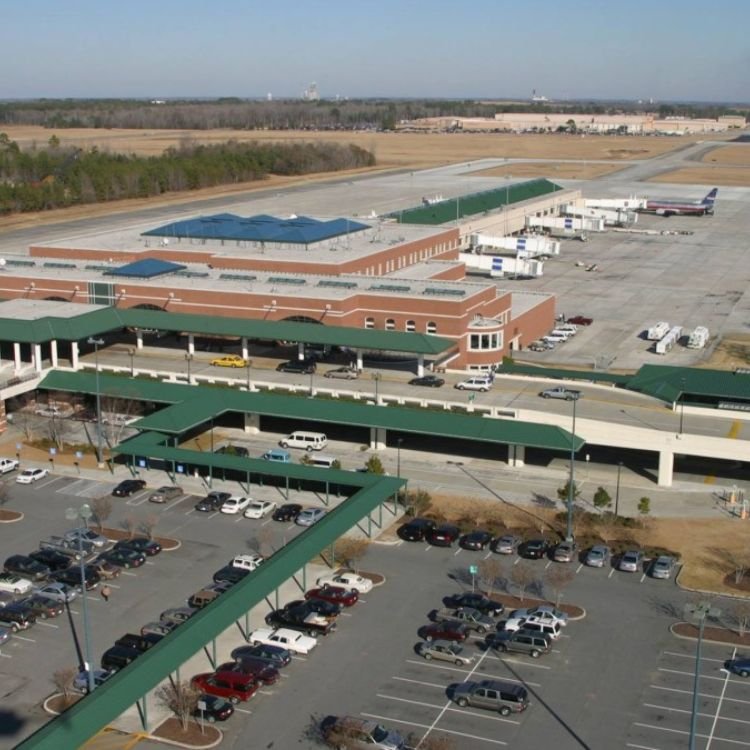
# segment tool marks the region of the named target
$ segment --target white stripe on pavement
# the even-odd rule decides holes
[[[427,725],[415,722],[405,721],[400,719],[362,712],[362,716],[379,720],[389,722],[415,727],[422,729],[428,729]],[[498,745],[507,746],[507,742],[478,736],[446,729],[441,729],[438,731],[448,734],[486,742]]]

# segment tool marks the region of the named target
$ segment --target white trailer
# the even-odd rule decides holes
[[[597,219],[602,218],[607,226],[629,226],[637,222],[639,216],[636,212],[623,209],[607,209],[595,207],[587,207],[577,204],[568,204],[562,207],[562,213],[571,216],[584,217]]]
[[[482,253],[488,250],[504,250],[516,253],[518,257],[526,257],[530,258],[544,256],[556,256],[560,254],[560,242],[543,235],[517,236],[496,236],[485,234],[471,234],[470,239],[470,244],[474,251]]]
[[[682,326],[673,326],[663,338],[655,343],[655,352],[658,354],[665,354],[673,348],[674,344],[678,341],[682,334]]]
[[[670,323],[662,321],[648,328],[646,338],[651,341],[659,341],[667,334],[670,329]]]
[[[627,199],[610,199],[592,198],[584,199],[583,203],[585,207],[608,209],[619,209],[635,211],[636,210],[646,208],[647,199],[640,199],[633,196]]]
[[[709,332],[707,328],[702,326],[699,326],[694,329],[688,338],[687,347],[691,349],[701,349],[705,346],[709,339]]]
[[[489,273],[491,277],[503,277],[524,276],[536,278],[543,276],[543,261],[524,258],[493,255],[480,255],[473,253],[459,253],[459,259],[465,262],[467,269],[477,270]]]
[[[605,231],[605,224],[604,219],[591,218],[585,217],[577,218],[573,217],[535,216],[526,216],[526,226],[530,228],[538,228],[573,235],[578,232],[601,232]]]

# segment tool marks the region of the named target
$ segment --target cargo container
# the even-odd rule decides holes
[[[647,329],[646,336],[647,340],[654,341],[659,341],[667,334],[670,329],[670,323],[663,321],[661,321],[652,326]]]
[[[705,327],[700,326],[695,328],[688,338],[687,347],[691,349],[700,349],[704,347],[708,341],[709,337],[709,330]]]

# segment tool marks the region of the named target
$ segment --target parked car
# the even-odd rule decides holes
[[[75,691],[82,693],[88,693],[88,670],[83,670],[78,672],[73,679],[72,686]],[[93,672],[93,678],[94,688],[99,687],[116,672],[105,669],[95,669]]]
[[[642,566],[643,560],[643,553],[639,550],[627,550],[621,555],[618,567],[619,570],[625,572],[638,572]]]
[[[213,580],[215,583],[222,582],[226,582],[233,585],[244,579],[251,571],[247,568],[237,567],[230,563],[217,571],[213,576]]]
[[[99,559],[117,566],[128,569],[142,566],[145,562],[146,558],[145,554],[128,547],[122,546],[118,548],[110,550],[101,554]]]
[[[299,513],[295,519],[295,523],[300,526],[311,526],[320,520],[326,515],[327,511],[321,508],[305,508]]]
[[[12,630],[14,633],[20,630],[25,630],[32,626],[36,621],[36,617],[31,609],[19,603],[11,603],[0,609],[0,627]]]
[[[492,535],[488,532],[484,530],[475,530],[461,536],[459,540],[459,546],[464,549],[474,551],[482,551],[489,545],[492,540]]]
[[[56,551],[51,549],[40,549],[30,552],[28,556],[40,563],[46,566],[53,572],[66,569],[70,566],[73,561],[71,556]]]
[[[234,705],[229,701],[216,695],[202,694],[199,697],[192,715],[196,719],[212,723],[219,721],[225,721],[233,715],[234,711]]]
[[[247,367],[247,361],[243,358],[237,355],[226,355],[221,357],[215,358],[210,361],[211,366],[234,368],[243,368]]]
[[[504,652],[514,652],[527,654],[533,658],[537,658],[551,651],[551,639],[543,634],[529,632],[523,629],[513,631],[504,630],[489,634],[485,640],[486,647],[495,649]]]
[[[182,624],[182,621],[172,620],[161,620],[159,621],[153,621],[146,624],[140,628],[140,635],[145,636],[150,634],[165,637]]]
[[[31,581],[14,573],[4,572],[0,572],[0,591],[6,591],[15,594],[26,594],[32,591],[33,585]]]
[[[240,457],[249,457],[249,451],[246,447],[229,444],[220,447],[213,452],[216,454],[221,454]]]
[[[588,326],[593,323],[593,318],[577,315],[572,317],[568,318],[566,322],[577,325]]]
[[[139,656],[141,652],[137,650],[121,646],[112,646],[103,653],[100,661],[101,669],[113,672],[123,669],[135,660]]]
[[[532,608],[524,608],[513,610],[510,614],[511,617],[525,618],[523,619],[533,618],[543,622],[556,622],[563,626],[567,625],[569,617],[566,613],[550,605],[540,605]]]
[[[287,503],[280,506],[273,512],[272,517],[273,521],[285,522],[294,521],[303,509],[301,505],[294,503]]]
[[[464,647],[452,642],[439,640],[430,642],[424,641],[417,644],[416,648],[416,652],[426,660],[432,660],[447,661],[459,666],[467,666],[473,663],[474,659],[473,655],[465,653]]]
[[[339,605],[346,607],[352,606],[359,600],[359,592],[342,586],[338,586],[327,584],[324,585],[310,590],[304,594],[306,599],[316,599]]]
[[[435,375],[426,375],[419,377],[415,377],[408,381],[408,385],[437,388],[441,387],[445,384],[445,380]]]
[[[78,596],[78,592],[75,586],[56,581],[53,581],[37,587],[33,589],[34,593],[61,602],[65,603],[73,601]]]
[[[482,634],[496,627],[495,619],[491,616],[483,613],[476,609],[467,607],[444,607],[430,612],[429,617],[433,622],[439,623],[453,621],[462,623],[470,630]]]
[[[519,546],[522,542],[521,538],[512,534],[508,534],[495,539],[491,544],[491,548],[495,553],[502,554],[513,554],[517,551]]]
[[[5,571],[11,573],[21,576],[35,582],[41,581],[46,579],[50,576],[52,572],[50,568],[30,557],[22,555],[13,555],[6,559],[4,565]]]
[[[464,592],[443,598],[443,603],[448,607],[463,607],[472,608],[490,616],[497,617],[503,614],[505,607],[501,602],[495,601],[478,592]]]
[[[577,552],[577,544],[573,541],[563,541],[555,547],[553,555],[553,560],[557,562],[567,563],[575,560]]]
[[[487,377],[475,376],[459,382],[454,387],[459,390],[468,390],[484,392],[488,392],[492,386],[492,381]]]
[[[373,587],[373,582],[369,579],[355,573],[345,571],[337,573],[330,573],[320,577],[316,580],[316,585],[320,587],[326,584],[331,584],[345,587],[350,589],[359,594],[364,593],[369,593]]]
[[[324,378],[345,379],[349,380],[359,378],[359,371],[350,367],[342,367],[330,370],[324,373]]]
[[[297,631],[281,628],[276,629],[270,628],[259,628],[248,635],[248,641],[254,645],[258,645],[262,644],[279,646],[288,650],[294,653],[307,654],[317,645],[317,639],[303,634]]]
[[[219,511],[226,500],[231,497],[231,493],[218,491],[211,491],[194,506],[196,511],[205,512],[212,512]]]
[[[273,512],[277,507],[277,503],[269,500],[252,500],[244,512],[244,517],[250,519],[261,519]]]
[[[241,701],[247,701],[257,692],[259,685],[251,678],[245,675],[225,673],[219,676],[214,673],[201,673],[192,678],[191,683],[204,693],[228,700],[235,704]]]
[[[115,645],[137,650],[143,653],[161,641],[164,636],[153,633],[148,633],[144,635],[128,633],[115,640]]]
[[[276,372],[282,372],[300,374],[314,374],[317,368],[317,364],[315,360],[310,358],[305,359],[295,359],[280,363],[276,368]]]
[[[78,544],[78,540],[82,539],[84,543],[89,544],[94,548],[101,549],[109,544],[109,540],[104,536],[96,532],[92,529],[84,527],[70,530],[63,535],[63,539],[76,545]]]
[[[594,545],[588,552],[584,561],[587,566],[598,567],[604,567],[606,563],[610,560],[611,555],[611,551],[609,547],[605,545]]]
[[[199,609],[187,606],[187,607],[170,608],[162,612],[159,617],[160,621],[183,623],[189,619],[199,611]]]
[[[402,539],[408,541],[422,541],[427,537],[428,533],[434,530],[437,526],[434,520],[417,517],[400,526],[397,531],[398,536]]]
[[[259,567],[263,563],[265,559],[263,556],[256,554],[241,554],[235,556],[229,563],[231,566],[239,568],[249,571],[253,571]]]
[[[231,658],[237,661],[248,658],[260,659],[272,664],[278,669],[286,666],[291,662],[292,654],[288,649],[273,645],[265,644],[252,645],[237,647],[231,653]]]
[[[432,529],[429,529],[426,534],[427,541],[434,546],[449,547],[460,537],[460,530],[458,526],[451,524],[442,524]]]
[[[750,657],[736,657],[738,658],[731,659],[724,662],[724,669],[741,677],[746,678],[750,677]]]
[[[468,637],[469,631],[465,624],[452,620],[439,623],[434,623],[421,627],[418,632],[419,637],[428,642],[439,640],[443,640],[451,642],[460,642],[465,641]]]
[[[4,607],[10,604],[15,603],[17,596],[7,591],[0,591],[0,607]]]
[[[252,499],[253,498],[242,496],[230,496],[223,504],[220,509],[220,512],[224,514],[238,514],[244,511],[249,505]]]
[[[182,496],[184,493],[181,487],[172,485],[164,485],[153,492],[148,498],[149,502],[162,504]]]
[[[669,579],[672,575],[676,563],[673,557],[665,555],[661,555],[651,562],[650,572],[651,578],[660,579]]]
[[[96,558],[88,564],[92,569],[96,571],[102,580],[113,580],[121,575],[122,569],[118,566],[112,564],[112,563]]]
[[[113,489],[111,494],[116,497],[128,497],[140,491],[146,487],[146,481],[139,479],[127,479],[122,481]]]
[[[158,554],[162,551],[162,546],[158,541],[144,537],[135,537],[131,539],[119,540],[114,547],[115,550],[132,550],[143,554],[148,557],[152,557]]]
[[[527,618],[515,617],[511,617],[504,621],[500,630],[508,632],[515,632],[523,629],[529,633],[536,633],[544,635],[554,641],[560,637],[562,631],[562,627],[559,622],[546,622],[538,618],[532,617]]]
[[[43,620],[56,617],[63,613],[64,609],[64,604],[60,602],[38,594],[31,594],[33,595],[24,599],[19,603],[31,609],[36,617]]]
[[[340,604],[313,597],[306,597],[305,599],[293,600],[285,605],[284,609],[293,609],[302,607],[306,607],[310,611],[328,618],[333,619],[337,617],[342,612],[342,605]]]
[[[551,398],[564,400],[568,401],[573,400],[579,400],[582,396],[582,392],[578,390],[570,389],[560,386],[542,390],[539,394],[540,397],[547,399]]]
[[[228,662],[222,664],[216,668],[216,674],[219,676],[226,672],[243,674],[250,677],[255,681],[264,685],[272,685],[279,681],[279,673],[277,669],[266,661],[250,657]]]
[[[388,729],[375,721],[351,716],[327,716],[321,721],[320,728],[323,736],[329,746],[350,748],[354,750],[361,748],[372,748],[376,750],[403,750],[406,746],[403,738],[397,731]]]
[[[484,680],[480,682],[464,682],[451,687],[451,697],[459,706],[480,708],[495,711],[504,716],[525,711],[529,705],[527,689],[521,685],[497,680]]]
[[[15,470],[19,468],[19,461],[15,459],[0,458],[0,474],[5,474]]]
[[[51,579],[58,582],[74,587],[81,592],[81,572],[79,566],[76,565],[66,569],[52,574]],[[101,581],[101,576],[90,565],[85,565],[83,574],[86,591],[95,589]],[[112,553],[103,553],[104,556]]]
[[[25,484],[30,484],[45,478],[49,473],[47,469],[39,468],[31,468],[23,470],[16,478],[16,483]]]
[[[539,538],[526,541],[519,545],[518,554],[522,557],[528,559],[540,559],[546,556],[550,548],[550,543],[545,539]]]

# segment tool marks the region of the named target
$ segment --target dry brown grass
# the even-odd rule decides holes
[[[694,366],[714,369],[733,370],[739,367],[746,367],[750,365],[750,334],[736,333],[724,336],[706,361]]]
[[[552,180],[559,179],[592,179],[618,171],[623,167],[609,164],[578,162],[531,162],[525,163],[515,162],[511,164],[466,173],[476,176],[500,177],[504,176],[515,177],[546,177]]]
[[[750,167],[750,145],[744,144],[733,144],[724,146],[711,150],[703,156],[702,161],[706,163],[714,163],[727,165],[742,166]]]
[[[697,184],[723,186],[734,186],[745,187],[750,186],[750,167],[722,165],[714,166],[700,166],[683,168],[657,175],[647,181],[652,182],[686,184]]]

